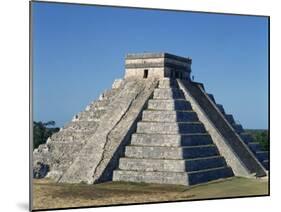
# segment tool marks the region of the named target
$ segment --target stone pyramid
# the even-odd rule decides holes
[[[159,81],[158,87],[153,91],[153,98],[148,101],[147,109],[142,112],[142,120],[137,123],[137,130],[132,136],[131,143],[126,147],[125,156],[119,159],[119,170],[114,170],[113,180],[157,183],[178,184],[194,184],[220,178],[233,176],[232,170],[226,163],[224,157],[221,156],[211,137],[206,130],[204,126],[199,120],[190,103],[185,97],[184,93],[178,86],[176,80],[164,79]]]
[[[164,53],[145,53],[143,54],[128,54],[125,63],[125,79],[115,81],[111,90],[104,92],[98,100],[92,103],[83,111],[74,116],[72,121],[48,139],[47,143],[39,146],[33,153],[33,172],[35,178],[48,177],[60,182],[75,183],[97,183],[107,181],[122,181],[190,185],[233,176],[256,177],[266,176],[268,167],[268,152],[262,151],[260,145],[254,142],[250,135],[245,133],[241,125],[235,123],[233,116],[225,113],[223,107],[215,102],[213,95],[206,93],[203,84],[190,81],[191,59]]]

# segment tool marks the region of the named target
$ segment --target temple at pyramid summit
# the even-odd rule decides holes
[[[139,53],[137,54],[127,54],[125,60],[125,73],[124,78],[115,80],[111,88],[102,93],[99,99],[92,102],[85,109],[74,116],[71,122],[66,125],[48,139],[46,144],[40,145],[33,153],[33,172],[34,178],[50,178],[59,183],[85,183],[90,184],[111,181],[143,182],[150,183],[192,185],[227,177],[238,176],[252,178],[267,176],[269,163],[267,151],[263,151],[259,143],[254,142],[250,134],[246,133],[241,125],[235,122],[234,117],[226,112],[222,105],[217,103],[213,95],[207,93],[202,83],[195,82],[190,78],[192,59],[165,53]]]

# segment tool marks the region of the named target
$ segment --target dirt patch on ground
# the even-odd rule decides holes
[[[203,199],[227,197],[262,195],[268,195],[268,183],[267,179],[250,179],[234,177],[222,180],[215,181],[204,184],[193,186],[169,185],[138,183],[112,182],[92,185],[80,184],[57,184],[48,179],[38,180],[33,180],[33,209],[62,208],[75,207],[114,205],[137,203],[159,202],[163,202],[184,200]]]

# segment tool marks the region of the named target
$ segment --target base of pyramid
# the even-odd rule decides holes
[[[189,172],[176,172],[142,171],[133,171],[119,170],[115,170],[113,174],[113,181],[118,181],[135,182],[146,183],[169,184],[192,185],[222,178],[232,177],[233,175],[231,168],[227,167],[220,167],[218,168],[208,169],[204,170]]]

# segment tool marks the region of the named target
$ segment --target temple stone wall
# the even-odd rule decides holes
[[[145,59],[141,58],[142,59],[126,59],[125,61],[125,65],[132,64],[138,64],[153,63],[160,63],[164,64],[164,58],[149,58]]]
[[[154,78],[161,79],[166,77],[171,78],[189,79],[191,70],[191,59],[187,58],[179,57],[174,55],[163,53],[157,53],[153,54],[149,53],[145,53],[141,54],[130,54],[126,56],[125,63],[125,79],[132,78]]]
[[[164,78],[164,68],[160,68],[162,67],[158,68],[134,68],[126,69],[125,77],[126,79],[133,78],[143,79],[144,77],[144,71],[145,69],[148,70],[148,74],[147,78]]]

